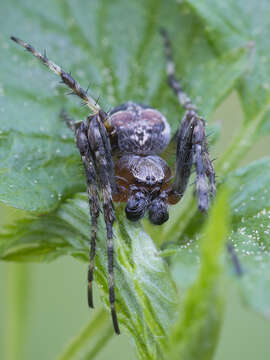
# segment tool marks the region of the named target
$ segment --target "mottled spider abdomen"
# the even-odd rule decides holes
[[[150,108],[147,106],[134,103],[130,101],[113,109],[110,113],[111,124],[115,131],[117,138],[117,146],[120,152],[125,153],[130,153],[138,155],[148,155],[161,153],[167,146],[170,140],[170,127],[166,119],[158,110]]]

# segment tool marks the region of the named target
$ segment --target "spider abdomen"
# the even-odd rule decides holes
[[[142,105],[131,102],[128,102],[115,108],[110,113],[111,124],[117,135],[117,144],[118,150],[122,153],[130,153],[140,155],[160,154],[167,146],[170,140],[170,127],[166,119],[158,110]]]

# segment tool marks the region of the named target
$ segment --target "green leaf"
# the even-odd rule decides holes
[[[270,49],[270,43],[267,35],[270,30],[269,14],[270,10],[270,4],[268,0],[261,0],[259,7],[257,2],[253,0],[229,0],[225,2],[212,0],[201,1],[193,0],[185,0],[191,7],[205,22],[208,35],[213,45],[220,55],[231,49],[242,47],[250,48],[249,67],[248,71],[239,83],[238,89],[247,121],[253,119],[264,112],[268,106],[270,101],[270,59],[269,55]]]
[[[201,259],[201,263],[198,276],[194,284],[190,287],[185,296],[180,319],[177,322],[171,337],[171,344],[170,348],[173,353],[169,358],[171,359],[192,360],[200,359],[203,360],[211,359],[217,343],[220,328],[223,317],[224,303],[224,287],[223,276],[224,266],[223,261],[221,261],[224,250],[224,246],[228,233],[229,217],[228,194],[226,190],[220,190],[216,203],[212,208],[204,231],[204,235],[200,247]]]
[[[121,328],[125,327],[135,341],[140,359],[165,359],[163,351],[168,332],[174,319],[177,301],[176,290],[164,261],[160,257],[150,237],[144,232],[139,224],[131,226],[123,214],[123,209],[119,209],[118,222],[114,229],[115,261],[116,305]],[[89,246],[89,214],[87,196],[79,193],[75,198],[67,201],[56,211],[50,214],[41,216],[35,219],[22,220],[1,234],[0,241],[0,256],[1,260],[20,261],[49,261],[61,255],[68,254],[88,262]],[[102,297],[108,308],[107,258],[105,225],[102,221],[98,236],[97,249],[95,280],[104,295]]]
[[[239,260],[243,273],[241,277],[237,275],[231,258],[228,253],[227,260],[227,271],[239,284],[240,289],[248,306],[265,316],[269,317],[270,311],[270,279],[268,269],[270,265],[269,250],[270,218],[270,193],[269,189],[270,177],[270,159],[266,158],[252,163],[248,166],[228,175],[227,180],[232,190],[231,202],[232,218],[232,232],[229,239],[233,243],[235,252]],[[198,233],[191,238],[182,239],[182,244],[177,250],[177,254],[174,258],[172,268],[174,277],[180,285],[183,290],[188,288],[195,279],[199,270]]]
[[[268,270],[270,266],[270,191],[269,187],[270,181],[270,158],[266,158],[255,162],[244,168],[234,173],[232,180],[235,191],[232,201],[232,208],[234,209],[233,220],[233,231],[230,238],[234,245],[235,250],[240,260],[240,263],[243,269],[243,275],[239,280],[239,284],[246,303],[254,309],[270,319],[270,275]]]
[[[73,135],[59,119],[58,114],[64,105],[77,120],[84,119],[87,114],[86,110],[79,107],[77,102],[72,99],[65,99],[66,88],[60,86],[57,77],[39,64],[37,60],[9,40],[9,35],[14,34],[31,43],[38,49],[46,48],[48,57],[68,70],[86,88],[90,84],[90,92],[96,97],[100,96],[106,110],[128,100],[146,103],[158,108],[167,116],[174,132],[177,128],[183,113],[166,81],[163,46],[159,33],[159,27],[164,26],[168,29],[173,43],[177,72],[189,94],[199,106],[202,114],[208,118],[219,103],[232,89],[247,67],[247,51],[242,47],[225,52],[219,57],[206,39],[202,30],[205,26],[183,5],[171,0],[167,2],[139,0],[135,2],[123,0],[112,2],[108,0],[98,1],[83,1],[76,3],[66,0],[56,2],[51,0],[46,3],[46,9],[40,4],[31,0],[22,1],[14,0],[2,5],[1,10],[3,31],[0,36],[0,42],[2,58],[0,73],[0,114],[1,118],[0,157],[1,170],[0,200],[12,206],[31,211],[38,214],[54,210],[62,200],[79,191],[84,190],[84,177],[80,167],[79,155],[73,143]]]

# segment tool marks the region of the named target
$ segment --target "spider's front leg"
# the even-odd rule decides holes
[[[69,115],[64,108],[63,108],[60,113],[59,116],[61,120],[65,122],[66,126],[75,133],[76,133],[76,131],[80,126],[82,122],[83,121],[76,121],[72,118]]]
[[[195,164],[196,174],[196,191],[198,199],[198,208],[203,212],[207,211],[209,206],[209,195],[214,196],[216,191],[215,174],[213,166],[208,153],[205,131],[205,121],[197,115],[196,111],[192,110],[188,110],[185,115],[177,133],[176,173],[171,195],[174,196],[182,197],[186,189],[190,175],[193,163]]]
[[[107,132],[103,123],[104,119],[104,113],[100,112],[93,116],[89,116],[86,121],[82,122],[76,132],[76,143],[81,155],[85,170],[88,189],[88,196],[90,208],[91,222],[91,236],[90,259],[88,275],[88,302],[90,307],[93,307],[93,299],[92,286],[94,275],[94,266],[96,243],[96,239],[98,227],[98,219],[100,211],[98,190],[100,190],[102,204],[107,233],[108,272],[109,286],[109,299],[111,312],[115,333],[120,334],[115,306],[114,274],[113,269],[113,225],[115,218],[112,195],[116,190],[115,176],[110,143]]]
[[[213,166],[208,152],[205,131],[205,122],[198,114],[197,108],[186,94],[176,77],[171,45],[168,35],[165,29],[161,29],[161,33],[164,43],[166,58],[166,66],[168,83],[176,95],[179,103],[187,110],[183,120],[176,135],[177,141],[176,164],[176,171],[174,184],[169,198],[170,203],[175,203],[180,200],[184,193],[187,186],[191,171],[192,165],[194,162],[196,170],[196,189],[198,200],[198,208],[204,212],[208,210],[209,204],[209,195],[214,196],[216,191],[215,174]]]
[[[205,121],[201,118],[195,115],[194,121],[194,125],[192,139],[192,146],[193,160],[195,165],[196,171],[196,189],[198,200],[198,208],[204,212],[208,210],[209,204],[209,194],[214,198],[216,192],[215,173],[208,151],[205,130]]]
[[[209,194],[215,197],[216,190],[215,173],[213,165],[208,152],[205,130],[205,121],[198,115],[198,111],[196,106],[186,94],[176,76],[170,41],[167,31],[161,28],[161,34],[163,38],[166,58],[166,66],[168,83],[176,95],[179,103],[187,110],[183,120],[176,135],[177,139],[176,168],[176,172],[174,184],[169,194],[169,203],[174,204],[181,199],[187,186],[191,171],[192,165],[194,162],[196,170],[196,189],[198,200],[198,208],[204,212],[208,210],[209,204]],[[242,275],[242,270],[239,261],[233,249],[232,245],[228,242],[227,247],[228,251],[231,255],[237,275]]]

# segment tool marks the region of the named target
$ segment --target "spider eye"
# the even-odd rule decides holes
[[[154,199],[149,207],[149,219],[152,223],[156,225],[160,225],[167,221],[169,217],[168,210],[168,204],[161,199],[159,198],[155,198],[157,199]]]
[[[128,199],[125,210],[127,218],[132,221],[136,221],[140,219],[144,216],[148,203],[147,199],[143,193],[138,193],[134,195],[133,195]]]

